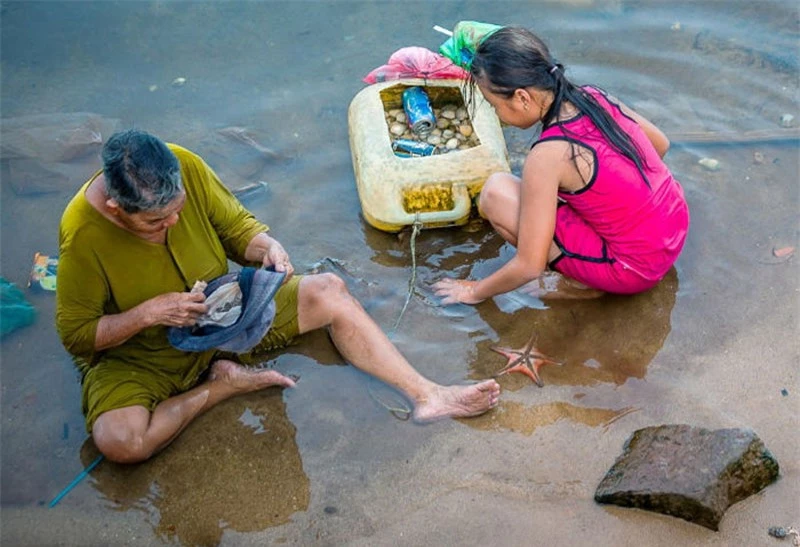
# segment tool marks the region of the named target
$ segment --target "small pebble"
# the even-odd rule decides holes
[[[183,77],[178,77],[173,80],[171,85],[175,87],[179,87],[184,85],[186,83],[187,79]]]
[[[789,532],[783,527],[770,527],[768,530],[768,534],[773,537],[780,539],[784,539]]]
[[[459,128],[459,132],[466,137],[470,137],[473,133],[473,128],[471,125],[467,124],[462,124]]]
[[[671,26],[671,30],[676,31],[682,30],[681,29],[681,23],[679,22],[674,22]]]
[[[458,139],[454,138],[452,138],[447,141],[445,145],[448,149],[452,150],[457,148],[459,144],[459,143]]]
[[[701,166],[710,171],[716,171],[720,169],[720,162],[713,158],[707,158],[707,157],[699,160],[698,162]]]
[[[148,89],[149,89],[150,92],[153,92],[157,90],[158,88],[158,86],[154,84],[155,85],[150,85]]]
[[[390,132],[395,135],[404,135],[402,134],[406,132],[406,126],[402,124],[398,123],[393,123],[390,128]]]
[[[763,153],[756,151],[755,153],[754,151],[753,159],[754,163],[759,164],[763,164],[765,160]]]
[[[335,514],[339,511],[338,510],[335,506],[327,506],[324,508],[324,512],[327,514]]]
[[[784,388],[782,389],[781,390],[781,395],[784,396],[788,396],[789,394],[788,390]]]
[[[399,123],[401,123],[405,124],[407,121],[407,117],[405,113],[406,112],[400,112],[395,116],[395,120]]]
[[[790,114],[785,114],[781,116],[780,121],[780,126],[786,128],[788,128],[793,127],[794,123],[794,116]]]

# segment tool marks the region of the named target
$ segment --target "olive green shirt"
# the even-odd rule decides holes
[[[61,221],[59,238],[60,248],[57,281],[56,327],[63,343],[83,372],[104,360],[121,361],[135,366],[182,374],[198,374],[208,366],[215,352],[188,353],[172,348],[167,339],[167,327],[156,326],[143,330],[119,346],[100,351],[94,350],[97,327],[102,316],[124,312],[149,299],[165,293],[187,291],[198,280],[208,281],[228,272],[227,258],[241,264],[246,263],[244,253],[249,243],[258,233],[268,231],[268,227],[254,218],[224,186],[210,167],[197,155],[181,147],[168,144],[179,160],[186,199],[177,224],[167,229],[166,244],[149,242],[118,226],[106,218],[89,203],[85,195],[88,186],[100,173],[95,174],[80,190],[67,206]],[[195,378],[187,378],[187,388]]]

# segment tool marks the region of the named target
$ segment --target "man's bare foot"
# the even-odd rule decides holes
[[[426,400],[417,404],[413,413],[413,417],[416,422],[425,423],[447,418],[471,417],[479,415],[497,406],[500,393],[500,385],[494,380],[487,380],[478,384],[463,386],[436,386]]]
[[[236,393],[245,393],[260,390],[271,386],[288,387],[294,387],[296,383],[292,379],[274,370],[259,370],[249,369],[232,361],[226,360],[219,360],[213,363],[208,379],[209,382],[219,382],[228,386]]]

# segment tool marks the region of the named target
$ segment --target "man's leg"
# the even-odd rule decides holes
[[[209,377],[205,382],[186,392],[161,402],[151,414],[144,406],[130,406],[105,412],[96,419],[92,429],[92,437],[97,447],[108,459],[121,463],[132,463],[144,461],[165,447],[195,418],[218,403],[233,396],[274,386],[294,387],[294,381],[276,371],[253,371],[227,360],[218,360],[212,365]]]
[[[466,417],[481,414],[497,405],[500,392],[499,384],[494,380],[488,380],[474,385],[458,386],[442,386],[432,382],[417,372],[400,353],[384,333],[347,289],[343,281],[333,274],[320,274],[301,278],[298,297],[298,313],[299,331],[303,333],[323,327],[328,327],[334,344],[346,360],[361,370],[398,389],[415,403],[414,420],[425,422],[450,417]]]

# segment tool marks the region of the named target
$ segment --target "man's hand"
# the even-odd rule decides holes
[[[274,267],[275,271],[287,273],[283,283],[290,279],[294,272],[294,268],[291,263],[288,254],[277,240],[265,233],[259,233],[250,241],[245,251],[245,259],[251,262],[256,262],[261,261],[264,267]]]
[[[204,303],[205,295],[201,292],[173,292],[160,295],[145,302],[147,316],[151,325],[162,325],[172,327],[183,327],[195,325],[199,317],[206,313],[208,306]]]
[[[474,287],[477,285],[478,281],[458,280],[449,278],[445,278],[432,285],[436,295],[443,297],[442,303],[446,305],[458,303],[469,304],[476,304],[482,302],[484,299],[479,299],[474,296]]]
[[[286,272],[286,277],[284,282],[290,279],[294,272],[294,268],[290,261],[288,253],[287,253],[279,242],[273,238],[271,238],[270,244],[263,258],[263,265],[266,267],[273,266],[276,272]]]

